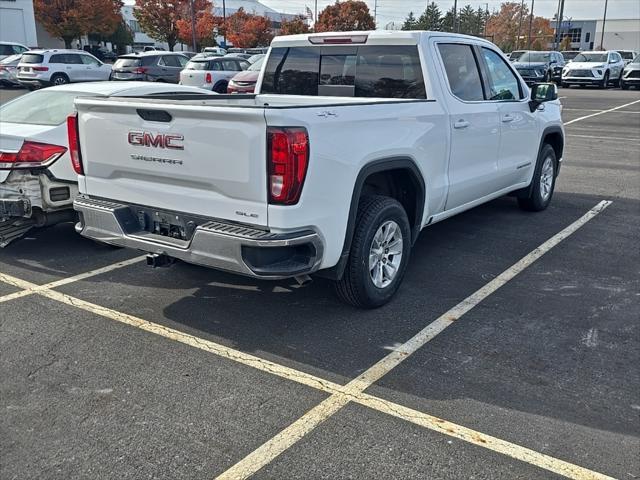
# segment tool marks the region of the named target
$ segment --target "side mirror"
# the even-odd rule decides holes
[[[553,83],[535,83],[531,89],[531,95],[529,103],[530,111],[533,112],[537,109],[539,105],[545,102],[553,101],[558,98],[556,85]]]
[[[610,59],[608,63],[610,64],[615,63],[616,63],[616,60],[614,59]]]

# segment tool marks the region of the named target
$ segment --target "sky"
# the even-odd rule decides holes
[[[417,17],[424,9],[428,0],[421,1],[413,0],[377,0],[377,23],[379,28],[383,28],[389,22],[403,22],[407,15],[412,10]],[[601,19],[604,11],[604,0],[565,0],[564,16],[575,20],[592,19]],[[608,0],[607,18],[640,19],[640,0]],[[307,5],[313,12],[315,0],[258,0],[264,4],[283,13],[302,13]],[[557,12],[558,0],[534,0],[534,14],[550,18]],[[458,0],[458,6],[469,4],[475,8],[484,7],[487,2],[490,11],[499,8],[501,1],[491,0]],[[435,1],[444,12],[453,6],[453,0]],[[333,0],[318,0],[318,11],[335,1]],[[375,0],[365,0],[373,14]],[[531,7],[531,0],[525,0],[529,7]],[[218,4],[222,0],[217,0]]]

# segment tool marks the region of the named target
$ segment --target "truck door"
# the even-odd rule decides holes
[[[489,93],[489,100],[497,102],[500,125],[500,139],[498,155],[498,163],[500,182],[498,188],[506,188],[530,180],[537,158],[539,137],[536,119],[537,111],[531,112],[528,103],[528,94],[512,69],[502,57],[495,50],[482,46],[480,50]]]
[[[497,188],[496,180],[498,169],[498,152],[500,133],[497,103],[486,100],[476,51],[471,44],[447,40],[436,43],[440,58],[446,102],[449,110],[449,120],[451,132],[451,150],[449,164],[449,192],[445,208],[449,210],[461,206],[495,192]]]

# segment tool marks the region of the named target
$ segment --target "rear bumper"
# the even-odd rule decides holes
[[[86,237],[114,245],[131,248],[154,254],[165,255],[195,264],[254,277],[269,279],[279,279],[312,273],[318,270],[322,260],[323,245],[318,234],[311,230],[282,234],[278,234],[242,225],[211,219],[197,226],[189,240],[182,240],[156,234],[141,229],[140,223],[134,214],[135,206],[104,200],[79,197],[74,201],[74,209],[80,213],[80,221],[76,226],[76,231]]]

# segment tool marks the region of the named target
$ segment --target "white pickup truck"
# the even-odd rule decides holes
[[[530,91],[508,60],[493,44],[478,38],[437,32],[371,32],[303,34],[274,39],[260,75],[256,95],[221,95],[209,100],[186,95],[180,98],[76,99],[77,116],[69,118],[71,156],[79,176],[80,197],[74,203],[81,218],[76,231],[92,239],[149,252],[148,263],[157,267],[177,259],[222,270],[268,279],[296,278],[302,281],[315,273],[335,280],[339,297],[355,306],[371,308],[385,304],[396,293],[407,266],[411,248],[422,228],[500,196],[512,193],[524,210],[543,211],[550,202],[563,153],[564,135],[555,84],[537,84]]]

